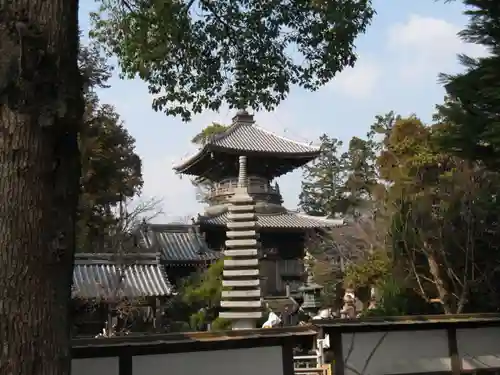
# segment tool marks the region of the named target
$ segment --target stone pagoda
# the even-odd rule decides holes
[[[319,147],[294,141],[275,134],[256,125],[252,115],[245,111],[239,111],[226,131],[210,138],[196,154],[174,168],[179,173],[200,177],[212,183],[205,212],[195,220],[209,247],[214,250],[225,249],[226,260],[224,273],[225,285],[233,288],[225,293],[223,305],[235,314],[244,304],[247,312],[251,310],[257,315],[256,309],[260,308],[257,295],[262,294],[264,298],[269,297],[289,296],[300,297],[299,287],[304,283],[303,257],[306,238],[312,232],[342,225],[342,220],[311,216],[286,209],[277,183],[275,179],[300,167],[316,158],[320,153]],[[253,298],[252,309],[240,300],[244,294],[247,299]],[[245,292],[235,289],[235,285],[242,285],[245,278]],[[260,291],[256,286],[260,276]]]
[[[256,321],[262,317],[262,300],[260,282],[258,247],[254,199],[247,192],[246,156],[239,156],[239,172],[238,185],[233,196],[229,200],[228,213],[226,249],[224,251],[223,287],[221,305],[222,310],[220,317],[232,320],[232,329],[248,329],[255,328]]]

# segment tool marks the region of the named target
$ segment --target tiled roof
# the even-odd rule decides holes
[[[271,153],[298,154],[318,153],[320,148],[303,143],[294,141],[275,134],[260,127],[254,124],[248,123],[235,123],[228,130],[214,137],[206,143],[208,147],[213,146],[231,150]]]
[[[320,148],[306,143],[294,141],[264,129],[254,124],[252,115],[244,114],[235,116],[233,123],[227,130],[219,134],[213,135],[196,154],[174,167],[175,170],[183,173],[198,161],[215,151],[229,152],[235,154],[241,154],[247,152],[252,153],[273,154],[279,157],[288,158],[298,158],[304,164],[320,155]]]
[[[295,228],[299,229],[328,228],[343,226],[343,220],[335,219],[329,219],[321,217],[315,217],[300,213],[295,213],[289,211],[289,212],[274,214],[261,214],[257,213],[257,225],[262,228]],[[222,215],[212,217],[204,216],[199,216],[200,223],[212,225],[226,225],[228,221],[227,213],[220,214]]]
[[[73,297],[88,299],[103,298],[133,298],[163,296],[169,296],[172,292],[172,287],[162,267],[156,261],[156,256],[150,256],[138,255],[134,262],[135,256],[126,256],[121,262],[108,254],[77,254],[73,271]]]
[[[149,224],[146,228],[141,230],[143,244],[150,249],[155,249],[160,252],[162,260],[169,262],[179,262],[183,263],[215,260],[219,258],[220,253],[209,249],[201,234],[199,234],[193,225],[159,224]]]

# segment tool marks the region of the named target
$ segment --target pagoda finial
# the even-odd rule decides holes
[[[247,175],[247,160],[246,156],[239,156],[239,170],[238,183],[238,187],[244,188],[247,187],[247,180],[248,182]]]
[[[232,120],[233,124],[245,124],[250,125],[254,123],[254,120],[253,115],[249,114],[247,110],[243,109],[239,109],[233,118]]]

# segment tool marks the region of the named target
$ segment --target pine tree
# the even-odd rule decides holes
[[[438,106],[438,120],[448,125],[441,129],[442,134],[440,138],[441,144],[446,149],[468,160],[484,162],[490,169],[497,170],[500,165],[500,8],[497,2],[489,0],[465,0],[464,3],[469,9],[464,13],[470,17],[468,26],[459,34],[464,41],[485,46],[490,52],[489,56],[477,59],[466,56],[460,56],[460,62],[465,69],[464,73],[453,75],[441,75],[448,95],[443,105]]]
[[[345,190],[349,204],[347,210],[350,215],[354,216],[370,210],[371,206],[373,189],[377,186],[376,159],[376,155],[373,142],[369,139],[365,140],[354,136],[349,143],[349,147],[347,152],[343,156],[344,167],[346,172]]]
[[[346,212],[348,201],[345,196],[345,185],[346,177],[344,160],[339,154],[339,149],[342,145],[342,142],[334,138],[330,138],[325,134],[320,137],[321,145],[321,154],[312,164],[304,167],[302,190],[299,197],[300,201],[300,206],[307,214],[318,216],[327,216],[332,217]]]

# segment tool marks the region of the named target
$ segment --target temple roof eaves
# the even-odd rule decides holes
[[[212,136],[202,148],[195,154],[173,167],[177,172],[186,173],[190,166],[194,165],[197,161],[202,159],[212,152],[222,152],[232,154],[252,154],[273,155],[277,157],[290,158],[302,158],[308,161],[313,159],[319,155],[320,151],[319,146],[315,146],[301,142],[298,142],[279,135],[255,125],[251,122],[235,122],[226,130],[219,134]]]
[[[257,226],[264,229],[268,228],[279,229],[326,229],[344,226],[344,221],[341,219],[330,219],[323,217],[317,217],[291,211],[285,211],[287,212],[265,214],[257,213]],[[199,219],[200,224],[220,226],[225,226],[228,219],[227,212],[216,216],[200,216]]]

